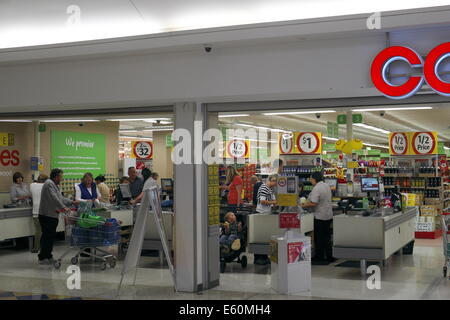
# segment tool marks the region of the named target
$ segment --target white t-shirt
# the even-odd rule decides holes
[[[156,180],[151,177],[144,183],[143,191],[144,190],[145,190],[149,189],[153,187],[157,187],[158,189],[158,185]]]
[[[322,181],[320,181],[315,185],[310,194],[308,198],[311,202],[318,204],[314,207],[312,209],[315,219],[322,220],[328,220],[333,219],[332,202],[332,194],[330,186]]]
[[[40,202],[41,198],[41,194],[44,183],[37,183],[35,182],[30,185],[30,190],[32,195],[33,209],[32,208],[33,217],[38,217],[39,211]]]

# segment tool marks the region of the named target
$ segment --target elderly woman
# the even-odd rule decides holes
[[[10,194],[12,202],[13,203],[18,203],[30,205],[32,196],[29,187],[24,183],[24,179],[23,175],[19,172],[15,172],[13,176],[13,185],[11,186],[11,190]]]

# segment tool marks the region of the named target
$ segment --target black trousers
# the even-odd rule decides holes
[[[57,234],[56,232],[59,220],[55,218],[39,215],[39,220],[41,227],[42,231],[42,235],[40,241],[41,248],[40,252],[38,256],[39,260],[48,259],[53,258],[52,254],[54,242]]]
[[[325,260],[323,259],[328,260],[332,259],[332,244],[331,239],[332,235],[332,231],[331,227],[332,219],[328,220],[322,220],[314,219],[314,235],[315,259]]]

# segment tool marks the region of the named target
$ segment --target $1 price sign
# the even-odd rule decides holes
[[[281,134],[279,138],[279,150],[280,154],[291,154],[293,150],[293,138],[292,134]]]
[[[322,149],[322,144],[321,133],[319,132],[300,132],[302,133],[298,133],[296,143],[297,141],[297,147],[299,151],[299,153],[304,154],[317,154],[321,153]]]

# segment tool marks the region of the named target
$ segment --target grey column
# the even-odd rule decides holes
[[[205,195],[204,186],[205,167],[202,163],[203,144],[202,140],[205,123],[201,105],[193,102],[181,103],[175,105],[175,129],[186,129],[186,136],[181,138],[190,140],[188,144],[190,154],[188,163],[174,164],[175,196],[175,266],[177,287],[179,291],[190,292],[196,292],[202,290],[206,281],[206,264],[207,244],[205,240],[207,231],[204,216],[206,211],[203,200]],[[174,141],[175,147],[183,140]]]

